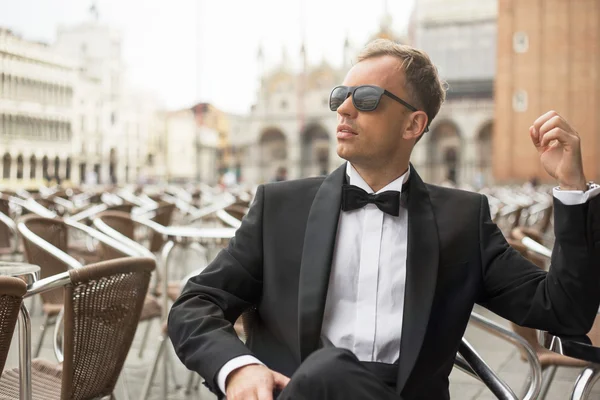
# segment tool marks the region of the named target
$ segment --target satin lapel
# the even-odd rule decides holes
[[[401,392],[414,366],[423,343],[429,319],[436,286],[439,257],[439,244],[437,227],[429,194],[425,185],[411,164],[411,173],[408,186],[408,217],[407,270],[402,334],[401,339],[399,361],[399,372],[396,391]]]
[[[341,195],[342,187],[345,177],[346,164],[344,163],[325,179],[316,194],[309,213],[304,239],[299,281],[298,316],[300,357],[302,362],[312,352],[317,349],[321,331],[328,284],[329,279],[341,205]]]

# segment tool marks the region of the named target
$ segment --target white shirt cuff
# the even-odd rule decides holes
[[[559,200],[565,205],[576,205],[586,203],[590,199],[600,194],[600,185],[596,184],[591,184],[590,189],[586,191],[570,190],[560,190],[558,186],[553,189],[553,194],[555,198]]]
[[[226,388],[225,386],[228,375],[235,370],[244,366],[249,365],[256,364],[265,365],[254,357],[249,355],[244,355],[232,359],[222,366],[217,375],[217,382],[220,389],[223,394],[226,394]]]

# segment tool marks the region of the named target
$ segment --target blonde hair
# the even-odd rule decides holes
[[[397,58],[401,60],[406,79],[406,85],[408,93],[412,98],[409,103],[414,102],[414,106],[427,114],[428,120],[427,128],[439,111],[445,99],[446,93],[446,84],[440,79],[437,69],[427,54],[424,52],[411,46],[399,44],[387,39],[378,39],[369,43],[360,53],[357,58],[358,62],[373,58],[389,55]]]

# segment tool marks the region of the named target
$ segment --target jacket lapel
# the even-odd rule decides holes
[[[341,202],[342,187],[345,177],[346,164],[345,163],[324,179],[316,194],[309,213],[304,239],[299,281],[298,315],[300,360],[305,360],[310,354],[318,348],[323,319],[327,291],[337,231]]]
[[[408,185],[408,250],[406,266],[407,270],[402,332],[400,348],[399,365],[399,371],[397,383],[397,392],[401,392],[414,366],[423,343],[430,315],[436,285],[439,256],[439,250],[438,231],[429,194],[425,185],[411,164],[411,174]]]

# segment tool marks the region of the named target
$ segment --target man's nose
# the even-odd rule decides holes
[[[338,107],[337,112],[342,116],[346,116],[353,117],[357,115],[358,111],[354,106],[352,100],[352,94],[348,94],[348,95],[343,103]]]

